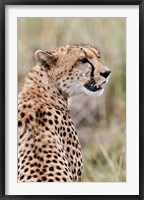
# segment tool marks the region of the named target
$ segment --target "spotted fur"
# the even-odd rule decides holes
[[[36,66],[31,70],[26,79],[23,87],[18,96],[18,182],[76,182],[81,180],[82,170],[82,162],[81,147],[79,141],[78,136],[71,118],[68,106],[68,98],[81,93],[85,93],[91,95],[100,95],[103,91],[103,86],[107,81],[110,71],[101,61],[99,53],[97,49],[89,45],[76,45],[72,46],[65,46],[55,49],[51,52],[48,52],[39,50],[35,52]]]

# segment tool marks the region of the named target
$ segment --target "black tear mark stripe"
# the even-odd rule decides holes
[[[88,56],[85,50],[83,48],[83,51],[86,57],[88,62],[91,66],[92,67],[90,76],[91,76],[92,79],[94,76],[94,65],[88,60]],[[93,51],[92,50],[92,52],[93,52]]]
[[[88,61],[91,66],[91,75],[90,73],[92,79],[94,76],[94,66],[88,59]]]

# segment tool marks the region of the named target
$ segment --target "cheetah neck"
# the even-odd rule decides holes
[[[55,106],[59,106],[63,107],[68,108],[68,96],[60,91],[56,86],[55,81],[55,77],[52,76],[52,72],[48,72],[39,66],[35,66],[30,72],[27,77],[25,81],[25,84],[21,92],[21,93],[23,97],[25,93],[26,94],[32,99],[39,98],[44,101],[50,103]]]

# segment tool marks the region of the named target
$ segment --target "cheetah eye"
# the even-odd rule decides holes
[[[79,60],[83,63],[85,63],[89,62],[87,58],[85,57],[81,57]]]

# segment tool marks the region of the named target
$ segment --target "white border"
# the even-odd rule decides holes
[[[138,195],[139,193],[139,6],[97,6],[91,5],[93,6],[6,6],[6,83],[6,160],[6,186],[5,184],[6,191],[6,195]],[[17,17],[127,17],[127,66],[126,70],[127,86],[127,159],[127,182],[123,183],[17,183],[17,111]]]

